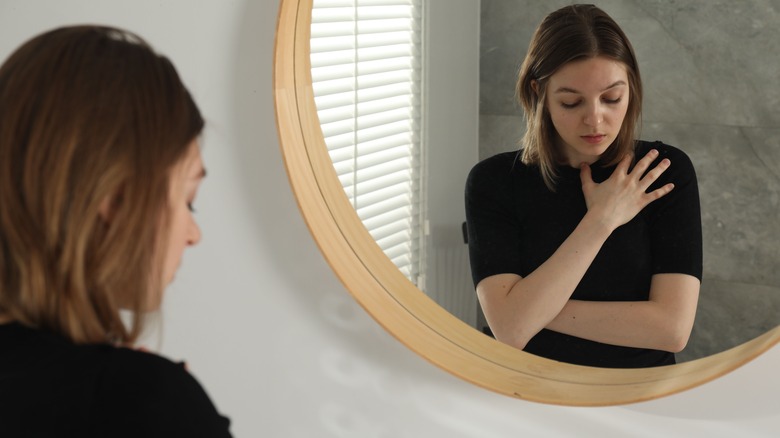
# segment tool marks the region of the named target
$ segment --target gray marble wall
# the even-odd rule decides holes
[[[731,348],[780,324],[780,82],[780,0],[730,1],[613,0],[596,3],[619,23],[635,46],[646,91],[641,139],[663,141],[687,151],[697,170],[700,188],[704,241],[704,277],[694,330],[688,347],[677,358],[687,361]],[[570,1],[482,0],[480,63],[480,159],[518,147],[525,125],[513,95],[516,74],[535,28],[545,15]]]

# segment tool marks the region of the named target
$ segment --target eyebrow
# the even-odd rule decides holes
[[[567,93],[582,94],[580,91],[567,87],[560,87],[554,92],[557,93]],[[609,90],[618,86],[625,85],[626,85],[626,82],[622,80],[619,80],[600,91],[603,92]]]

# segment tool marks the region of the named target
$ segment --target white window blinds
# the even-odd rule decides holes
[[[363,223],[385,253],[410,280],[416,282],[419,270],[421,194],[420,134],[421,80],[421,0],[314,0],[311,33],[311,55],[313,86],[318,113],[326,143],[343,187]]]

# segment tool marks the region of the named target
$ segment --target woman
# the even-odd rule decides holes
[[[547,15],[536,31],[519,74],[517,93],[526,115],[527,127],[521,152],[499,154],[474,166],[466,186],[466,205],[472,273],[480,303],[495,339],[537,355],[576,364],[606,367],[648,367],[675,363],[674,353],[685,347],[693,325],[702,273],[701,224],[696,176],[691,162],[683,152],[669,145],[634,140],[641,113],[642,85],[633,49],[622,30],[608,15],[593,5],[572,5]]]
[[[94,26],[56,28],[32,39],[11,54],[0,70],[0,309],[0,436],[148,437],[155,436],[229,436],[227,419],[219,415],[201,386],[183,367],[156,355],[129,348],[142,331],[144,314],[159,308],[163,291],[173,277],[185,248],[198,242],[201,234],[190,210],[204,172],[197,140],[205,122],[169,59],[157,54],[137,35],[118,29]],[[130,311],[123,321],[121,310]]]

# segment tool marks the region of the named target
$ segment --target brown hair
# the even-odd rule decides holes
[[[183,157],[204,126],[201,114],[170,61],[152,50],[140,37],[124,30],[97,26],[77,26],[58,28],[35,37],[16,50],[0,68],[0,270],[0,312],[23,324],[56,332],[78,343],[133,342],[142,330],[143,314],[150,296],[162,292],[160,235],[167,230],[168,184],[170,169]],[[133,320],[128,328],[120,318],[120,307],[133,311]],[[110,219],[100,212],[110,200]]]
[[[562,8],[548,15],[538,27],[530,43],[528,52],[521,67],[516,87],[516,93],[525,113],[527,128],[523,140],[522,161],[526,164],[538,165],[547,187],[554,191],[556,175],[556,166],[564,161],[564,157],[554,146],[555,131],[546,104],[547,82],[552,75],[569,62],[599,56],[603,56],[620,62],[625,65],[629,84],[629,100],[626,116],[616,139],[598,161],[604,165],[614,164],[627,154],[633,154],[636,133],[640,122],[642,103],[642,86],[638,65],[634,51],[627,37],[614,20],[602,10],[592,5],[570,5]]]

